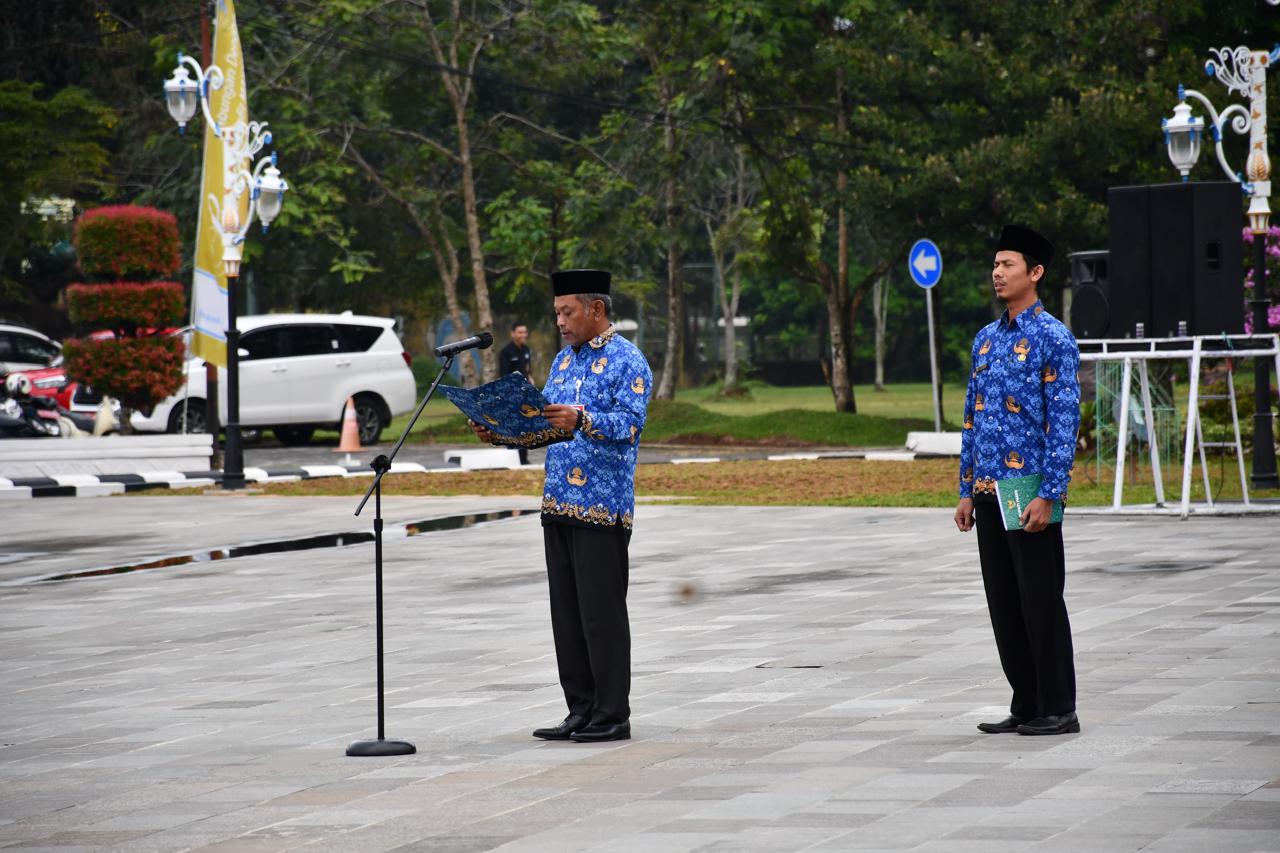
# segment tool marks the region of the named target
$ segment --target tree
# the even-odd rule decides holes
[[[823,361],[837,411],[856,412],[852,383],[853,323],[866,290],[888,267],[888,259],[879,257],[857,283],[850,282],[851,240],[858,225],[869,232],[868,218],[856,223],[848,210],[852,202],[863,200],[874,211],[874,192],[883,190],[883,177],[873,170],[854,171],[856,146],[851,142],[848,84],[851,30],[866,3],[812,1],[794,5],[758,4],[744,8],[727,4],[717,13],[750,34],[731,41],[742,94],[739,130],[751,151],[768,200],[763,207],[769,250],[781,268],[821,289],[826,307],[829,358]]]
[[[146,411],[182,386],[184,349],[180,337],[167,334],[167,329],[184,321],[186,312],[182,284],[157,279],[174,276],[181,264],[176,219],[170,214],[148,207],[124,206],[88,210],[76,223],[75,242],[80,269],[95,283],[72,285],[67,292],[71,318],[82,331],[111,332],[110,336],[67,341],[63,351],[69,376],[121,401],[121,430],[128,434],[131,409]]]
[[[759,260],[753,249],[761,238],[759,218],[751,208],[754,195],[744,151],[740,147],[729,156],[730,169],[724,170],[711,163],[700,172],[713,177],[711,204],[699,207],[712,257],[715,291],[724,327],[723,352],[724,372],[722,394],[732,395],[738,391],[737,343],[735,322],[741,301],[744,265]]]
[[[7,80],[0,83],[0,151],[5,152],[0,159],[0,305],[24,306],[34,302],[51,302],[66,279],[55,275],[46,279],[53,287],[42,287],[38,275],[55,237],[38,212],[42,198],[53,195],[71,196],[100,188],[105,181],[109,159],[103,144],[113,125],[113,113],[81,88],[66,87],[43,99],[40,84]]]

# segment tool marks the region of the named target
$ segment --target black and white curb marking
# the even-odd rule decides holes
[[[0,500],[46,497],[92,497],[162,488],[197,488],[208,487],[221,483],[222,471],[179,472],[175,471],[153,471],[130,474],[75,474],[11,479],[0,477]],[[373,472],[366,468],[350,469],[337,465],[310,465],[289,469],[266,469],[248,466],[244,472],[246,481],[250,483],[282,482],[332,477],[373,477]],[[424,473],[431,469],[415,463],[393,463],[389,473]],[[457,469],[438,469],[444,471]]]

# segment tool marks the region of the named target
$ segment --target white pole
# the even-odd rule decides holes
[[[934,414],[935,432],[941,432],[942,419],[940,395],[940,382],[935,342],[934,319],[932,300],[932,286],[926,289],[926,301],[930,358],[932,395]]]
[[[1180,514],[1184,520],[1188,517],[1190,509],[1191,483],[1198,415],[1199,377],[1201,359],[1200,355],[1202,339],[1197,335],[1194,342],[1190,368],[1185,447]]]
[[[1147,360],[1143,359],[1139,361],[1140,378],[1143,410],[1145,414],[1145,425],[1157,506],[1163,506],[1165,499],[1163,485],[1160,456],[1151,399]]]
[[[1130,398],[1130,387],[1132,375],[1132,359],[1126,357],[1123,361],[1123,372],[1121,394],[1121,407],[1118,426],[1116,466],[1112,510],[1117,511],[1121,508],[1123,491],[1124,473],[1128,436],[1128,425]]]

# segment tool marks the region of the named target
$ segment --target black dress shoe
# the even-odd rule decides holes
[[[570,739],[576,742],[603,742],[630,739],[630,726],[628,721],[620,723],[594,723],[570,735]]]
[[[1027,722],[1026,719],[1011,715],[1003,720],[998,722],[983,722],[978,724],[977,727],[981,732],[992,734],[1015,733],[1019,726]]]
[[[1080,732],[1080,726],[1077,716],[1073,711],[1062,715],[1048,715],[1036,718],[1026,723],[1017,726],[1017,733],[1024,735],[1056,735]]]
[[[568,740],[572,734],[587,727],[588,721],[585,716],[577,714],[569,714],[558,726],[537,729],[532,732],[534,737],[549,740]]]

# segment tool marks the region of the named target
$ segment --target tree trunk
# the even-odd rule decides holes
[[[708,214],[704,219],[704,225],[708,236],[713,264],[714,291],[721,313],[724,331],[722,359],[724,367],[724,382],[722,393],[731,392],[733,384],[732,373],[735,369],[733,355],[734,338],[733,315],[730,308],[726,285],[726,266],[724,245],[717,240],[715,228],[711,218]]]
[[[485,264],[485,257],[480,228],[465,103],[454,103],[459,141],[459,156],[462,167],[461,181],[463,192],[464,213],[479,328],[492,331],[492,316]],[[487,382],[496,379],[498,370],[496,353],[493,347],[480,350],[483,380]]]
[[[848,320],[847,290],[837,278],[836,271],[824,262],[819,262],[818,275],[824,291],[829,321],[830,343],[830,356],[829,383],[831,387],[836,411],[856,413],[856,406],[851,379],[851,367],[849,355],[851,348],[851,325]]]
[[[467,112],[475,76],[468,76],[460,81],[455,75],[455,69],[461,67],[459,56],[460,39],[464,33],[475,32],[464,25],[461,0],[453,0],[449,7],[452,26],[452,39],[449,43],[447,57],[429,6],[425,3],[421,7],[423,29],[439,68],[440,80],[453,108],[458,138],[456,155],[449,151],[460,167],[464,218],[475,297],[478,327],[492,330],[492,316],[480,227]],[[481,350],[482,375],[486,381],[497,378],[497,358],[493,348]],[[470,48],[466,68],[468,75],[472,75],[487,39],[482,33]],[[470,357],[463,360],[464,373],[471,362]]]
[[[874,390],[878,392],[884,392],[884,373],[885,361],[888,289],[885,277],[876,280],[872,290],[875,342],[875,383]]]
[[[736,252],[733,264],[732,289],[727,305],[722,305],[725,315],[725,373],[724,392],[729,393],[737,390],[736,328],[734,323],[739,305],[742,285],[741,269]],[[740,145],[737,149],[737,162],[734,203],[732,216],[740,218],[746,206],[746,173],[745,150]],[[722,279],[721,293],[724,284]]]
[[[835,271],[820,261],[819,278],[825,293],[831,331],[831,363],[830,380],[836,411],[856,413],[856,404],[851,377],[852,323],[849,317],[848,274],[848,228],[844,199],[848,184],[847,172],[842,168],[837,171],[837,266]],[[844,71],[842,66],[837,68],[836,84],[837,134],[842,141],[847,134],[847,120],[843,103]]]
[[[741,289],[741,276],[736,259],[732,262],[726,263],[726,254],[722,246],[718,244],[712,224],[709,218],[704,222],[711,242],[715,282],[715,289],[724,325],[723,357],[724,371],[724,380],[722,393],[729,394],[736,390],[737,384],[736,332],[734,322],[739,304]],[[732,287],[728,286],[728,269],[733,266]],[[731,216],[734,211],[725,211]]]
[[[738,365],[736,351],[736,328],[734,324],[741,290],[741,275],[739,270],[735,269],[733,275],[732,293],[729,302],[724,311],[725,317],[724,357],[725,363],[724,394],[736,391],[738,386]]]
[[[664,181],[665,221],[667,232],[667,308],[666,351],[664,355],[661,379],[655,394],[658,399],[673,400],[678,387],[683,361],[684,324],[682,266],[679,242],[679,229],[680,211],[678,191],[678,159],[676,130],[672,113],[670,86],[664,81],[660,81],[659,90],[664,112],[664,166],[666,173]]]

